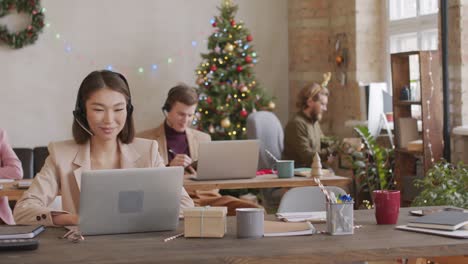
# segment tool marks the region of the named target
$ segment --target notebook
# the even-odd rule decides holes
[[[425,228],[445,230],[455,231],[463,226],[468,225],[468,213],[463,212],[449,211],[442,211],[420,217],[412,220],[408,223],[408,227]]]
[[[294,175],[296,176],[307,177],[311,177],[311,168],[297,168],[295,169],[294,170]],[[330,170],[326,169],[322,169],[323,175],[323,177],[334,176],[334,173]]]
[[[314,234],[316,231],[314,226],[310,222],[291,223],[275,221],[264,221],[264,237],[285,236],[290,236],[309,235]]]
[[[277,218],[286,222],[299,222],[310,221],[315,223],[326,222],[326,212],[324,211],[318,211],[314,212],[294,212],[280,213],[276,213]]]
[[[0,225],[0,239],[28,239],[33,238],[45,230],[45,227],[41,225],[37,226],[14,226]]]
[[[463,230],[448,231],[435,229],[421,228],[410,227],[406,225],[400,225],[402,226],[397,226],[396,229],[408,231],[418,232],[423,233],[432,234],[456,238],[468,238],[468,230]]]

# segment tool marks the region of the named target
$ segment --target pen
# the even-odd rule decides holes
[[[177,153],[173,151],[173,150],[169,148],[168,151],[169,152],[173,154],[173,155],[177,155]]]

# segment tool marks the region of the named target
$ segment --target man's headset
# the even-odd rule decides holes
[[[166,100],[162,108],[163,114],[166,115],[169,111],[170,113],[172,105],[174,102],[172,101],[174,101],[172,97],[174,96],[174,94],[180,90],[184,89],[185,88],[177,86],[172,88],[171,88],[168,93]]]
[[[75,110],[73,111],[73,115],[78,125],[89,134],[94,137],[94,134],[90,131],[86,117],[85,107],[85,103],[81,95],[82,94],[83,86],[86,80],[86,78],[82,83],[79,89],[75,106]],[[116,75],[123,80],[129,93],[129,96],[127,104],[127,122],[132,116],[133,110],[134,108],[131,102],[131,95],[128,83],[126,79],[122,74],[115,72],[107,70],[102,70],[97,73],[104,74],[112,74]]]

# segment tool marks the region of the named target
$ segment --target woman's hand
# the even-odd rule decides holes
[[[78,225],[79,221],[79,216],[75,214],[62,214],[64,213],[60,214],[52,215],[52,220],[54,224],[54,225],[61,226],[74,225]]]

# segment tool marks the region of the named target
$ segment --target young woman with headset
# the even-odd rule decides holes
[[[44,166],[36,176],[31,186],[17,203],[14,212],[14,216],[17,224],[38,224],[52,226],[74,225],[78,223],[78,216],[81,173],[86,170],[151,167],[163,167],[164,163],[158,151],[158,145],[156,141],[134,138],[135,133],[133,119],[133,109],[129,87],[127,82],[123,75],[110,71],[104,70],[91,72],[83,81],[79,89],[74,113],[73,132],[73,140],[49,143],[49,155]],[[48,207],[60,191],[62,196],[62,211],[54,210]],[[192,207],[194,203],[182,187],[181,208]]]

